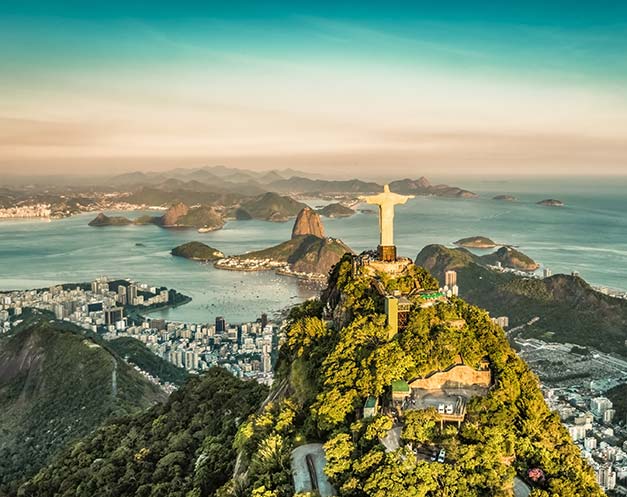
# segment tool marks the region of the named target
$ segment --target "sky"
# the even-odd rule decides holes
[[[99,173],[217,165],[262,169],[292,167],[345,177],[383,170],[417,177],[422,174],[627,174],[627,2],[586,1],[330,2],[261,2],[125,1],[1,0],[0,5],[0,173]]]

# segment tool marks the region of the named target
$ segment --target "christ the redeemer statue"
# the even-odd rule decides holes
[[[374,204],[379,206],[379,215],[380,243],[378,249],[380,259],[388,262],[396,260],[396,248],[394,244],[393,224],[394,216],[394,205],[405,204],[408,199],[414,198],[414,195],[402,195],[391,192],[387,183],[384,187],[384,192],[376,195],[359,197],[369,204]]]

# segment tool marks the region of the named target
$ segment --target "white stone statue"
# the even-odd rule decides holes
[[[393,222],[394,218],[394,205],[405,204],[408,199],[414,198],[414,195],[402,195],[391,192],[387,183],[384,187],[384,192],[376,195],[358,197],[369,204],[374,204],[379,206],[380,247],[394,246]]]

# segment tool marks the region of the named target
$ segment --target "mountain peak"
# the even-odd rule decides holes
[[[320,215],[309,207],[305,207],[298,213],[292,232],[292,239],[298,236],[305,235],[312,235],[321,238],[325,238],[325,234]]]

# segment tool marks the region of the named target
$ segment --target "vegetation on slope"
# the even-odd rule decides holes
[[[246,470],[223,489],[225,495],[257,495],[267,497],[287,497],[293,494],[289,466],[289,454],[296,445],[312,441],[325,441],[327,464],[325,471],[341,496],[405,497],[511,495],[513,477],[531,468],[541,467],[547,477],[546,482],[533,490],[534,497],[581,495],[600,497],[602,492],[559,419],[545,404],[535,376],[510,347],[502,330],[492,323],[487,313],[459,299],[452,299],[429,308],[413,307],[407,329],[392,339],[388,337],[380,299],[374,298],[367,278],[353,276],[351,259],[347,255],[333,271],[329,288],[320,303],[309,302],[291,313],[291,322],[278,366],[279,386],[276,399],[242,425],[236,441]],[[438,429],[433,411],[418,411],[404,417],[401,435],[402,445],[398,450],[386,451],[380,440],[396,422],[388,413],[364,420],[359,414],[366,398],[377,395],[387,404],[391,381],[412,378],[449,365],[461,353],[468,364],[475,367],[484,356],[489,360],[494,379],[493,386],[485,397],[476,397],[469,403],[467,417],[460,429],[453,426]],[[447,451],[447,463],[441,464],[417,458],[407,444],[417,448],[444,447]],[[323,309],[336,315],[350,315],[343,325],[323,320]],[[466,323],[460,328],[449,323],[461,319]]]
[[[473,236],[460,239],[454,242],[454,244],[462,247],[473,248],[492,248],[496,246],[496,243],[491,239],[487,237],[481,236]]]
[[[416,263],[427,268],[443,283],[445,270],[452,269],[457,270],[460,295],[469,302],[486,309],[494,316],[509,315],[510,327],[515,327],[526,323],[535,317],[541,318],[522,332],[527,336],[594,347],[607,352],[617,352],[627,355],[625,344],[627,337],[627,301],[610,297],[597,292],[579,277],[559,274],[545,279],[527,278],[508,273],[499,273],[480,266],[469,251],[462,249],[449,249],[439,245],[431,245],[424,248],[417,257]]]
[[[50,460],[52,456],[69,442],[92,431],[110,416],[131,413],[165,399],[165,394],[158,386],[151,383],[127,364],[96,337],[84,335],[81,330],[69,324],[52,320],[47,315],[35,314],[0,340],[0,444],[2,456],[0,460],[0,494],[10,493],[17,481],[34,473]]]
[[[171,255],[199,261],[213,261],[224,257],[224,254],[218,250],[201,242],[193,241],[178,246],[171,250]]]
[[[108,342],[108,346],[113,350],[121,357],[165,383],[171,383],[179,386],[183,384],[189,375],[186,370],[178,367],[160,357],[147,348],[143,343],[136,339],[131,337],[120,337]]]
[[[248,219],[257,219],[281,222],[287,221],[291,217],[296,216],[306,205],[287,196],[283,196],[269,192],[252,199],[243,202],[240,207],[236,210],[235,215],[237,219],[245,220]]]
[[[88,437],[72,445],[51,464],[20,488],[20,495],[36,497],[90,497],[96,495],[105,495],[111,497],[201,497],[213,495],[232,475],[237,456],[233,443],[239,424],[257,408],[267,393],[266,388],[253,382],[243,382],[221,368],[213,368],[201,376],[190,378],[181,389],[173,393],[165,404],[159,404],[141,414],[113,420]]]
[[[342,241],[330,238],[321,238],[311,235],[300,235],[278,245],[257,251],[253,251],[236,257],[240,259],[269,260],[280,262],[289,263],[292,270],[299,272],[325,274],[339,261],[344,254],[353,252]]]

